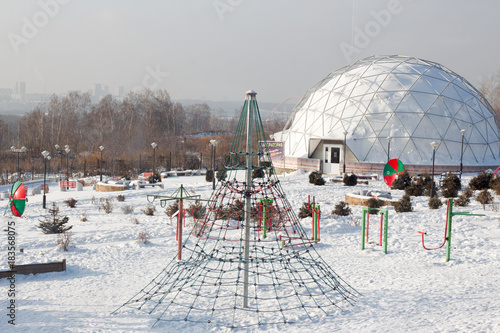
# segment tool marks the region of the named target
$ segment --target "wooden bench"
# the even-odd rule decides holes
[[[15,274],[20,274],[25,275],[42,273],[51,272],[57,272],[66,271],[66,259],[64,259],[60,262],[56,262],[36,264],[14,265],[12,269],[7,271],[0,271],[0,278],[8,278]]]

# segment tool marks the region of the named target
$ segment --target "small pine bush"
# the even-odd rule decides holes
[[[488,189],[483,189],[478,195],[475,200],[479,202],[483,205],[483,209],[485,210],[485,205],[488,204],[493,203],[494,198],[493,197],[489,192]]]
[[[379,208],[384,206],[384,201],[376,198],[372,198],[368,199],[366,204],[368,208]],[[378,214],[378,211],[376,210],[371,210],[370,209],[369,214]]]
[[[76,199],[72,198],[69,199],[65,201],[64,201],[68,207],[73,208],[77,207],[76,206],[77,201],[78,202]]]
[[[212,170],[207,170],[205,177],[206,182],[212,182],[213,180],[214,175],[214,171]]]
[[[103,210],[105,213],[109,214],[112,212],[113,208],[113,204],[111,199],[107,198],[101,198],[99,201],[99,211]]]
[[[151,184],[161,182],[161,177],[157,174],[155,172],[155,174],[148,177],[148,182]]]
[[[470,198],[465,197],[462,193],[454,202],[454,206],[459,206],[463,207],[468,206],[468,205],[470,202]]]
[[[464,207],[469,205],[470,201],[470,199],[473,195],[473,191],[474,192],[470,187],[467,187],[458,198],[454,201],[454,205],[456,206],[460,206]]]
[[[314,171],[309,174],[309,183],[314,184],[315,179],[319,176],[321,176],[321,173],[319,172]]]
[[[357,176],[353,173],[349,175],[347,174],[345,174],[343,178],[343,182],[345,186],[356,186],[357,184]]]
[[[492,178],[492,173],[486,171],[477,175],[470,180],[469,185],[473,190],[480,190],[487,189],[489,188],[489,184]]]
[[[393,183],[391,187],[391,189],[398,190],[404,190],[412,184],[412,180],[410,176],[406,170],[403,173],[399,174],[395,181]]]
[[[153,216],[156,211],[156,207],[154,206],[146,206],[145,209],[140,210],[146,215],[149,216]]]
[[[460,179],[457,175],[451,174],[449,174],[443,179],[441,193],[446,198],[452,198],[457,197],[459,192],[461,188],[461,183]]]
[[[69,217],[67,216],[62,217],[58,215],[59,211],[59,207],[53,203],[51,209],[50,207],[48,211],[51,216],[45,217],[45,220],[39,220],[40,222],[37,227],[42,230],[43,233],[48,234],[59,234],[69,230],[73,227],[71,226],[68,227],[64,225],[69,221]]]
[[[312,217],[312,211],[309,210],[309,206],[307,202],[304,202],[302,206],[299,210],[298,217],[301,218]]]
[[[252,179],[259,178],[264,178],[265,176],[264,170],[261,168],[257,168],[259,169],[254,169],[252,173]]]
[[[334,209],[332,212],[332,214],[339,216],[347,216],[351,214],[352,213],[351,209],[347,203],[343,201],[340,201],[339,203],[335,205]]]
[[[313,184],[319,186],[321,186],[325,184],[325,181],[321,175],[320,173],[314,180]]]
[[[433,193],[437,193],[437,189],[436,184],[434,181],[433,183],[432,176],[426,173],[421,175],[421,176],[417,178],[416,184],[421,186],[423,190],[423,195],[428,196],[430,196],[431,190],[431,182],[433,189]]]
[[[470,187],[468,187],[463,191],[463,195],[468,198],[470,199],[473,196],[474,192]]]
[[[167,207],[165,213],[170,217],[172,217],[179,209],[178,201],[174,201],[168,206]]]
[[[204,215],[205,211],[205,207],[200,202],[196,201],[195,203],[190,205],[187,211],[189,216],[193,216],[194,214],[194,218],[199,219]]]
[[[430,198],[428,202],[429,208],[432,209],[437,209],[441,207],[442,207],[443,204],[441,200],[435,196],[431,198]]]
[[[491,178],[489,185],[490,189],[494,190],[497,195],[500,195],[500,177],[499,175],[495,175],[497,176]]]
[[[410,196],[404,194],[400,201],[396,202],[394,207],[396,212],[400,213],[401,212],[411,212],[413,209],[410,198]]]
[[[422,185],[418,185],[418,184],[414,182],[413,184],[405,188],[405,195],[412,196],[422,196],[424,192]]]
[[[134,206],[130,205],[124,205],[126,206],[122,206],[121,208],[124,214],[129,214],[133,213],[134,209]]]
[[[244,202],[239,200],[240,199],[236,199],[233,203],[219,209],[216,214],[216,218],[219,219],[231,219],[239,221],[242,221],[244,216]],[[251,215],[255,216],[255,211],[253,211]]]
[[[126,201],[125,200],[125,196],[123,195],[118,195],[117,197],[117,201],[120,202]]]

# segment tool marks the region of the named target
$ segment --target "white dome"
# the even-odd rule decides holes
[[[432,159],[432,148],[430,143],[434,141],[439,144],[436,150],[436,164],[449,165],[460,163],[462,136],[461,130],[465,130],[463,164],[468,165],[496,165],[500,163],[500,150],[499,119],[483,95],[462,77],[438,63],[406,56],[372,56],[349,65],[331,73],[307,92],[295,108],[284,131],[274,136],[277,141],[285,141],[285,155],[299,157],[311,157],[310,139],[344,140],[343,132],[347,132],[347,146],[360,162],[387,162],[387,137],[393,137],[390,146],[390,156],[399,158],[403,163],[428,165]]]

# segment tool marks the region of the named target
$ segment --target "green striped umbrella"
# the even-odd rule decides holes
[[[11,209],[12,213],[16,216],[21,217],[24,212],[26,203],[26,191],[24,186],[20,181],[16,181],[13,185],[11,190],[10,201]]]
[[[399,174],[404,171],[404,166],[402,162],[398,159],[395,158],[388,161],[384,168],[383,174],[384,178],[384,182],[390,187],[396,178],[398,174]]]

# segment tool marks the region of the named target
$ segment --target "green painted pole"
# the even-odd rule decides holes
[[[361,238],[361,250],[364,250],[365,246],[365,235],[366,217],[367,209],[366,207],[362,207],[362,221]]]
[[[320,205],[316,205],[315,207],[314,226],[314,241],[317,243],[319,236],[318,238],[319,232],[319,217]]]

